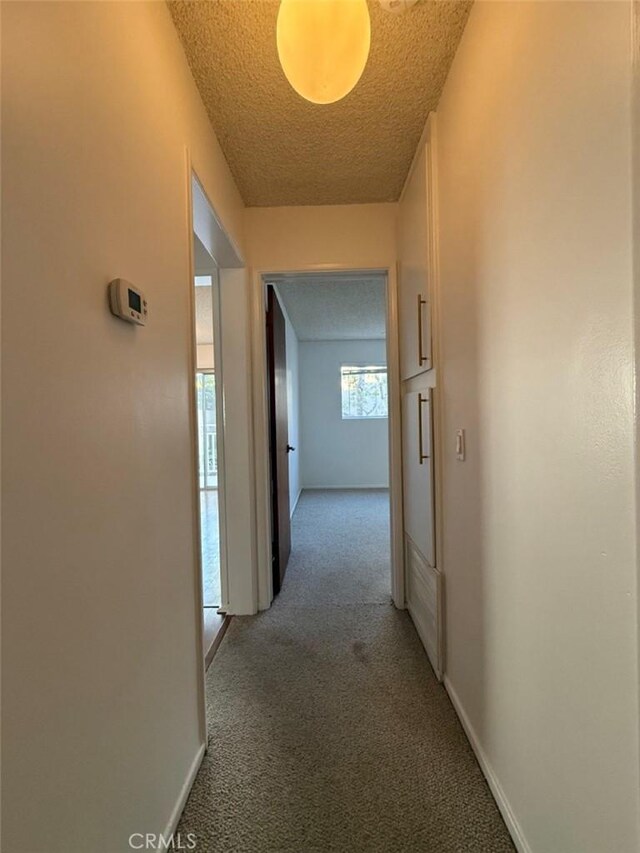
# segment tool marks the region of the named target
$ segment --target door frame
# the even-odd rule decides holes
[[[212,276],[213,295],[218,304],[218,310],[214,312],[214,357],[216,365],[216,398],[218,474],[218,489],[220,520],[221,560],[221,588],[224,606],[228,593],[228,563],[226,526],[225,445],[224,441],[225,425],[223,413],[224,379],[221,342],[221,322],[220,277],[224,270],[244,268],[244,262],[239,251],[222,226],[189,148],[185,146],[185,213],[187,242],[186,253],[186,276],[188,300],[188,313],[187,356],[192,494],[194,596],[196,659],[200,675],[198,679],[198,719],[200,739],[201,759],[208,746],[205,683],[207,665],[204,644],[204,603],[201,540],[200,490],[197,409],[195,378],[197,367],[197,354],[195,328],[196,309],[194,280],[196,273],[196,263],[194,249],[194,236],[199,228],[204,228],[208,234],[201,241],[211,256],[215,272]],[[183,805],[188,795],[189,786],[184,790]],[[194,183],[199,191],[194,193]]]
[[[225,443],[224,404],[224,371],[222,362],[221,327],[220,267],[209,249],[205,247],[212,262],[205,273],[196,269],[195,256],[192,260],[191,325],[191,355],[193,368],[194,444],[196,467],[197,558],[198,563],[200,595],[202,601],[203,619],[203,648],[204,643],[204,592],[202,553],[202,522],[200,474],[199,468],[201,435],[198,427],[197,402],[195,387],[195,378],[198,372],[215,375],[216,450],[219,541],[219,555],[221,600],[218,610],[224,614],[228,609],[228,591],[229,587],[228,572]],[[214,352],[214,369],[198,369],[197,362],[196,313],[196,289],[194,283],[195,276],[200,274],[210,276],[211,280],[213,348]],[[193,178],[199,185],[200,190],[205,193],[194,169]],[[197,236],[194,229],[192,239]]]
[[[405,609],[401,432],[401,390],[399,356],[397,274],[396,267],[358,267],[330,264],[316,264],[294,269],[275,268],[252,270],[251,283],[251,316],[253,408],[254,424],[255,493],[256,515],[258,594],[258,606],[260,610],[268,609],[273,601],[270,484],[269,457],[269,428],[267,400],[266,319],[266,283],[269,279],[298,275],[337,273],[379,275],[385,278],[386,304],[386,338],[389,416],[388,420],[390,528],[391,593],[395,607]]]

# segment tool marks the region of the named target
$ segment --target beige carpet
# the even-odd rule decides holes
[[[385,492],[304,492],[294,518],[292,557],[282,593],[271,610],[256,617],[234,619],[207,676],[210,746],[182,817],[179,832],[196,834],[198,853],[237,851],[244,853],[352,853],[363,850],[384,853],[500,853],[514,848],[444,689],[437,683],[408,615],[392,608],[388,590],[388,504]]]

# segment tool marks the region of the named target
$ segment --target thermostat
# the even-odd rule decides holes
[[[128,322],[140,325],[145,325],[147,320],[147,301],[142,291],[126,280],[119,278],[109,283],[109,302],[112,313],[116,316]]]

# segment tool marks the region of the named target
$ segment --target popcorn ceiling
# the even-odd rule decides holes
[[[422,1],[402,15],[391,15],[370,1],[372,40],[369,60],[357,87],[341,101],[331,105],[312,105],[294,92],[281,70],[276,49],[277,0],[206,0],[187,2],[169,2],[170,10],[207,111],[246,206],[341,204],[397,201],[429,112],[435,109],[471,7],[471,2]]]

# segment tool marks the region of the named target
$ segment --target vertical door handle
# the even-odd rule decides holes
[[[428,398],[420,393],[418,395],[418,438],[419,464],[422,465],[425,460],[430,458],[428,454],[424,454],[423,441],[423,405],[428,402]]]
[[[423,296],[419,293],[417,298],[418,336],[418,358],[420,366],[427,361],[427,357],[424,353],[423,344],[423,312],[422,310],[423,306],[427,304],[426,300],[421,297]]]

